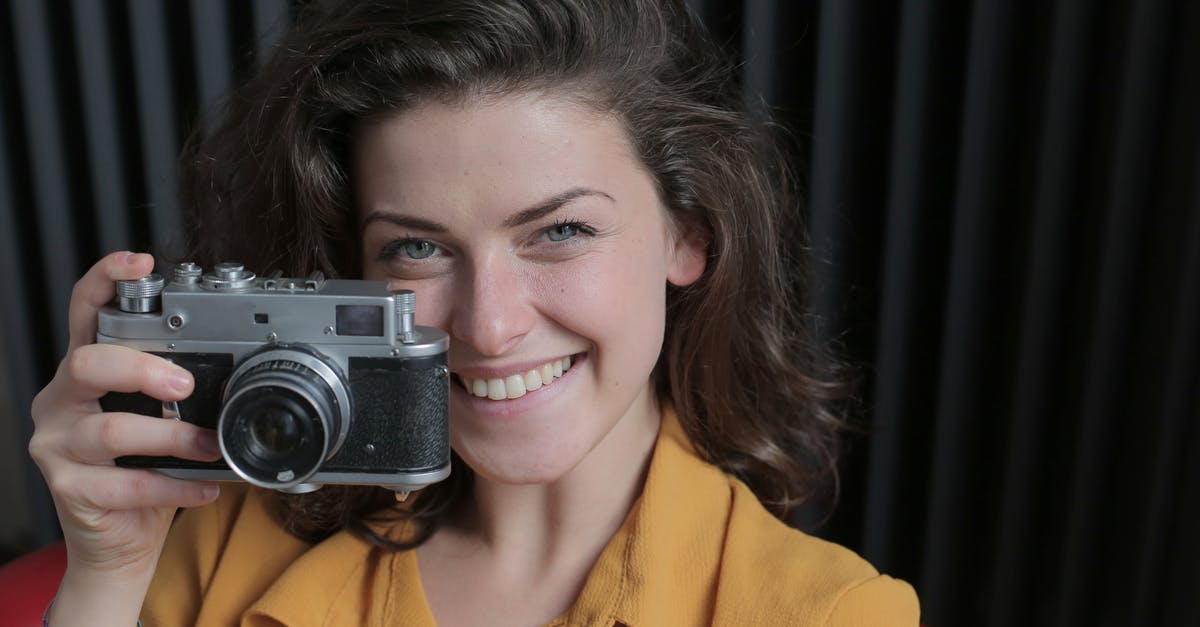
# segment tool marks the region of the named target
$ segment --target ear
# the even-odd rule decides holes
[[[699,219],[677,219],[672,237],[673,241],[667,276],[668,282],[679,287],[690,285],[700,278],[706,268],[708,251],[711,235],[706,225],[702,224]]]

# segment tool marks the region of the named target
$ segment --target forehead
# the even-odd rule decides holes
[[[359,200],[388,196],[417,206],[435,200],[455,202],[521,203],[527,197],[558,194],[565,187],[613,185],[618,188],[628,184],[631,177],[648,175],[634,152],[623,124],[617,118],[576,101],[544,94],[523,93],[458,103],[429,102],[361,124],[355,131],[353,161],[354,183]],[[486,192],[488,199],[475,197]]]

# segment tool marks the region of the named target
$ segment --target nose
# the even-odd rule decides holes
[[[515,346],[530,332],[536,317],[534,308],[530,302],[527,287],[519,274],[502,260],[482,260],[473,267],[467,280],[461,282],[457,290],[450,328],[455,339],[471,347],[477,354],[485,356],[500,356]]]

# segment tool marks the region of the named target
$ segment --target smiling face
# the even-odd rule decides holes
[[[559,479],[598,449],[620,447],[657,424],[658,412],[650,376],[661,349],[664,330],[666,283],[688,284],[704,270],[703,247],[676,235],[651,177],[634,154],[620,122],[570,100],[544,95],[521,94],[461,105],[428,103],[361,127],[355,139],[354,189],[363,225],[363,278],[387,280],[417,293],[417,324],[440,327],[450,334],[452,446],[471,468],[487,479],[511,483],[542,483]]]

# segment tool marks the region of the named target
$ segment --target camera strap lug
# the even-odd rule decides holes
[[[178,421],[182,420],[182,418],[177,401],[163,401],[161,405],[162,409],[162,418],[170,419]]]

